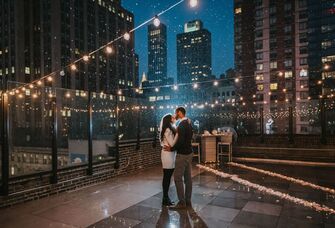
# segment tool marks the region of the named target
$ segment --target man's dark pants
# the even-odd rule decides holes
[[[179,202],[184,203],[191,203],[192,187],[192,178],[191,174],[192,166],[192,161],[193,155],[192,153],[188,155],[178,154],[177,154],[175,163],[174,178],[178,196]],[[185,192],[184,189],[184,184],[185,183]],[[184,179],[184,183],[183,184],[183,177]]]

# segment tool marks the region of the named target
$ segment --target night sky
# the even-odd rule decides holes
[[[213,74],[218,77],[219,75],[229,68],[234,67],[234,57],[233,53],[234,49],[233,45],[234,43],[233,8],[233,0],[199,0],[200,4],[195,9],[188,6],[188,1],[182,3],[160,17],[161,21],[167,25],[168,41],[168,76],[171,77],[176,78],[177,73],[176,64],[176,35],[183,32],[184,23],[195,19],[199,19],[203,21],[204,27],[212,33],[212,60]],[[135,15],[135,26],[140,24],[165,9],[179,1],[177,0],[123,0],[121,4]],[[135,36],[136,41],[135,46],[140,59],[140,77],[143,72],[147,72],[147,26],[144,26],[136,31]]]

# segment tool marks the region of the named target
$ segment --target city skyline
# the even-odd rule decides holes
[[[168,77],[173,77],[176,81],[177,77],[177,34],[182,33],[184,28],[184,24],[190,21],[198,19],[203,21],[204,25],[212,34],[212,62],[213,74],[218,77],[228,69],[234,67],[234,47],[233,4],[232,0],[227,1],[224,5],[220,0],[213,0],[209,1],[201,1],[198,7],[194,9],[189,9],[185,12],[184,7],[180,6],[173,11],[168,13],[160,18],[162,23],[166,24],[168,37],[167,38],[168,64]],[[148,18],[153,16],[162,9],[163,9],[175,2],[175,1],[170,0],[162,2],[155,2],[150,1],[144,2],[137,0],[135,1],[125,0],[121,3],[126,9],[134,13],[135,17],[135,26],[140,24]],[[147,29],[140,29],[135,32],[135,51],[139,54],[140,64],[140,76],[143,72],[147,73],[148,69],[147,50]]]

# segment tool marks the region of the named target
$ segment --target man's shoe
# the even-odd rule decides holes
[[[171,210],[179,210],[186,209],[186,204],[182,202],[179,201],[177,205],[169,207]]]
[[[174,204],[175,203],[171,201],[169,197],[165,198],[163,198],[162,202],[162,206],[173,206]]]

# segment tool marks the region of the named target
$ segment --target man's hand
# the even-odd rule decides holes
[[[163,147],[165,151],[171,151],[171,146],[167,145],[163,145],[165,146]]]

